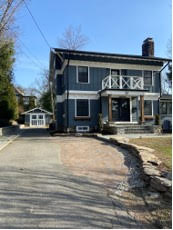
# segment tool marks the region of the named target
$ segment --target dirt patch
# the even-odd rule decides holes
[[[101,182],[109,186],[113,186],[121,181],[127,176],[128,172],[128,168],[124,164],[124,155],[115,148],[109,144],[90,138],[84,138],[76,137],[78,138],[73,138],[66,140],[59,142],[61,150],[61,160],[65,166],[72,170],[72,172],[76,175],[82,176],[86,176],[99,182]]]

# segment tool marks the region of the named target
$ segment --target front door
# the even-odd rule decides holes
[[[31,114],[30,125],[31,126],[37,127],[41,127],[45,126],[45,114]]]
[[[112,121],[119,122],[130,122],[130,99],[128,98],[113,98],[112,101]]]

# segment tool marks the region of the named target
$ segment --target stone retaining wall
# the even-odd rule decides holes
[[[172,196],[172,176],[168,172],[159,170],[159,166],[163,163],[153,154],[154,150],[146,147],[140,146],[136,146],[138,145],[128,143],[128,141],[124,138],[111,138],[105,137],[101,135],[97,135],[97,139],[98,138],[102,140],[107,141],[111,143],[119,146],[125,149],[139,159],[140,163],[141,163],[141,167],[143,179],[148,187],[150,188],[150,190],[159,192],[167,197],[171,198]]]
[[[12,126],[0,128],[0,136],[6,136],[18,134],[19,130],[19,126],[17,125],[13,125],[15,126]]]

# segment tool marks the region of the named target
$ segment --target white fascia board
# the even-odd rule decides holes
[[[67,60],[66,59],[63,63],[62,68],[59,70],[54,71],[56,72],[56,76],[58,74],[63,74],[65,68],[67,64]]]
[[[70,65],[75,66],[82,66],[95,67],[102,68],[119,69],[130,69],[141,70],[145,70],[158,71],[163,67],[158,66],[148,65],[132,64],[126,64],[116,63],[96,62],[84,61],[74,60],[70,60]]]
[[[84,99],[97,100],[99,99],[99,95],[97,91],[83,91],[71,90],[70,89],[68,98],[71,99]],[[57,95],[56,97],[56,101],[57,103],[61,103],[64,102],[64,101],[67,97],[67,91],[64,91],[66,92],[62,95]]]
[[[101,95],[102,96],[106,96],[110,95],[115,96],[142,96],[149,97],[153,97],[158,99],[160,95],[159,93],[151,93],[147,92],[133,91],[116,91],[106,90],[102,92]]]

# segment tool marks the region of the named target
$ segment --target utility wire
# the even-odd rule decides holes
[[[40,33],[47,46],[51,49],[51,47],[49,43],[41,29],[38,24],[31,11],[25,1],[26,0],[23,0],[24,3],[26,8],[28,11],[33,21]]]
[[[28,50],[26,51],[30,54],[29,55],[33,57],[34,60],[35,58],[34,63],[36,60],[36,63],[37,61],[41,68],[42,66],[43,68],[43,63],[41,63],[39,59],[34,55],[32,53],[28,47],[27,48],[26,43],[25,45],[23,41],[20,40],[22,39],[19,39],[19,41],[25,49],[26,50]]]
[[[39,64],[32,59],[26,52],[22,50],[22,52],[28,59],[29,60],[38,68],[40,69],[41,68]]]

